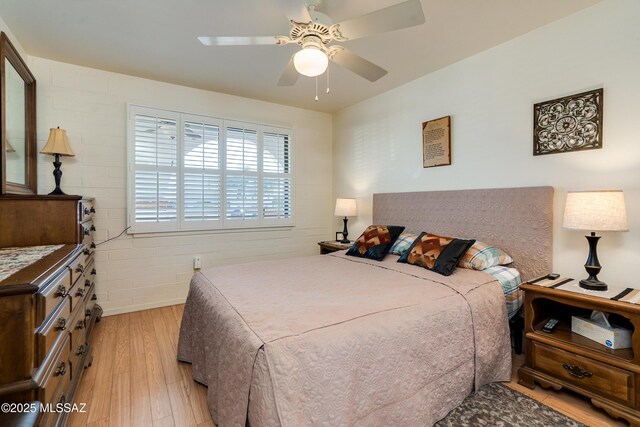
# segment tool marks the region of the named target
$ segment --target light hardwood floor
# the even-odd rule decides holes
[[[155,426],[213,426],[206,402],[206,387],[194,382],[191,376],[191,365],[176,361],[177,343],[183,305],[173,306],[103,318],[96,326],[94,338],[94,358],[92,366],[86,370],[79,386],[75,399],[76,403],[86,403],[87,412],[71,414],[69,426],[130,426],[134,427]],[[524,361],[523,356],[515,356],[514,361],[514,374],[509,386],[583,423],[593,426],[627,426],[623,422],[612,420],[603,412],[592,407],[588,401],[566,391],[543,390],[539,387],[530,390],[517,384],[517,369]]]

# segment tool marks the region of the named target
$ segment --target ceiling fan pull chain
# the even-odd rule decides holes
[[[329,68],[330,68],[328,65],[326,72],[326,79],[327,83],[326,92],[328,95],[330,92],[330,85]]]
[[[316,92],[315,96],[315,100],[317,103],[319,99],[318,96],[318,78],[316,75],[315,80],[315,88]]]

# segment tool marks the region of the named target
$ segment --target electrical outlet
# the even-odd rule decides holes
[[[197,269],[201,269],[201,256],[199,255],[195,255],[194,257],[193,264],[193,268],[197,270]]]

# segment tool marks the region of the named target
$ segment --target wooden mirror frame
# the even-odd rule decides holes
[[[0,194],[37,194],[37,153],[36,130],[36,80],[17,51],[4,32],[0,32],[0,173],[1,177],[0,186]],[[6,182],[6,157],[5,153],[6,135],[6,90],[5,59],[8,60],[23,80],[25,85],[25,184]]]

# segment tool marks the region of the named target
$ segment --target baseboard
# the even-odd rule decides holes
[[[185,303],[186,297],[181,298],[177,298],[149,303],[135,305],[123,307],[119,307],[110,309],[105,309],[103,313],[103,317],[114,315],[127,313],[146,310],[156,308],[168,306]]]

